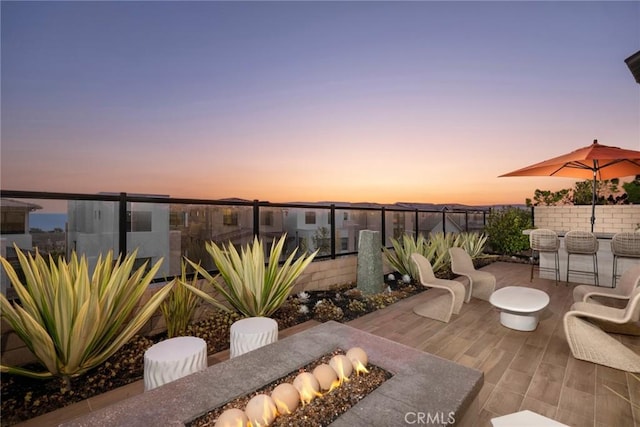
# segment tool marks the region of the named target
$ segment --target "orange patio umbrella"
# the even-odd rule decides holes
[[[591,232],[594,228],[597,180],[605,180],[622,177],[640,175],[640,151],[630,150],[611,146],[601,145],[595,139],[591,145],[577,149],[567,154],[534,164],[500,176],[501,177],[530,176],[550,176],[567,177],[581,179],[593,179],[592,215],[591,220]]]

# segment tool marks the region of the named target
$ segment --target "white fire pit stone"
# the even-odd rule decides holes
[[[205,341],[201,338],[185,336],[172,338],[160,342],[150,347],[144,354],[144,380],[145,392],[193,373],[207,369],[207,346]]]
[[[478,418],[478,395],[483,384],[482,372],[334,321],[329,321],[245,354],[211,366],[204,370],[72,420],[62,426],[110,427],[121,426],[181,426],[234,399],[258,389],[314,361],[337,348],[345,350],[358,346],[366,351],[370,363],[389,371],[393,376],[332,423],[331,427],[418,425],[416,420],[437,420],[442,425],[470,426]]]

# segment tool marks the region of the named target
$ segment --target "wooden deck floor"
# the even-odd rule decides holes
[[[348,325],[483,371],[485,383],[480,396],[481,413],[476,425],[480,427],[491,426],[491,418],[527,409],[571,426],[582,427],[640,426],[640,410],[608,390],[605,385],[620,393],[636,405],[640,405],[640,382],[625,372],[575,359],[571,354],[563,332],[562,316],[572,304],[572,292],[574,285],[561,283],[557,287],[554,281],[536,278],[529,282],[530,267],[522,264],[495,263],[483,268],[496,276],[498,287],[523,285],[543,290],[550,295],[550,305],[543,313],[537,329],[532,332],[521,332],[505,328],[499,322],[499,311],[486,302],[474,298],[447,324],[415,315],[411,309],[429,294],[425,293],[397,303],[392,306],[352,321]],[[629,347],[640,353],[640,337],[618,336]]]
[[[608,390],[606,385],[636,404],[640,406],[640,382],[625,372],[577,360],[572,357],[563,333],[562,316],[571,305],[573,284],[556,286],[553,281],[537,278],[529,282],[529,266],[499,262],[483,268],[496,276],[498,287],[523,285],[543,290],[549,294],[551,302],[543,314],[538,328],[532,332],[521,332],[508,329],[499,324],[499,312],[487,302],[472,298],[448,324],[420,317],[412,312],[412,307],[428,297],[428,293],[423,293],[347,323],[351,326],[483,371],[485,383],[480,395],[481,412],[476,427],[491,426],[490,418],[526,409],[531,410],[568,425],[578,427],[640,426],[640,410]],[[143,386],[141,381],[26,422],[22,426],[43,426],[54,425],[142,392]],[[640,353],[640,338],[620,336],[626,345]],[[209,364],[216,363],[228,359],[228,351],[209,357]],[[313,326],[316,322],[308,322],[285,332],[285,336]]]

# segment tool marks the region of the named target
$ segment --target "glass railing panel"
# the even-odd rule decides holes
[[[439,233],[443,232],[443,214],[440,212],[419,212],[418,217],[418,233],[423,235],[426,238],[435,233]]]
[[[352,227],[355,235],[354,250],[358,252],[359,231],[366,230],[377,231],[378,233],[382,233],[382,218],[381,211],[371,210],[366,210],[350,209],[349,212],[349,227]]]
[[[445,233],[460,233],[466,231],[466,227],[465,212],[446,212],[444,216],[444,229]]]
[[[180,254],[176,241],[171,238],[170,227],[170,203],[126,202],[126,227],[127,249],[128,254],[136,250],[136,267],[142,265],[146,262],[148,269],[162,259],[162,263],[154,278],[166,278],[180,274]]]
[[[171,254],[170,261],[170,275],[179,274],[181,266],[180,261],[182,257],[186,257],[192,261],[200,264],[208,270],[214,270],[215,266],[210,256],[206,250],[206,243],[213,241],[219,245],[226,245],[232,243],[237,249],[253,241],[253,210],[251,206],[232,206],[197,204],[171,204],[168,216]]]
[[[98,256],[112,250],[117,254],[122,250],[129,252],[137,249],[137,265],[149,261],[150,265],[163,258],[163,264],[157,275],[158,279],[172,277],[181,273],[181,260],[185,256],[211,270],[216,270],[206,248],[206,242],[213,241],[219,244],[233,243],[237,248],[251,242],[256,231],[265,243],[265,257],[269,252],[273,240],[287,232],[287,241],[282,260],[298,247],[303,251],[319,250],[320,257],[344,254],[357,253],[359,233],[364,229],[386,233],[380,238],[385,246],[390,247],[392,238],[398,238],[405,234],[414,235],[416,230],[416,214],[415,210],[369,209],[356,207],[335,209],[335,246],[331,249],[331,207],[319,205],[300,206],[226,202],[163,198],[111,193],[70,195],[62,193],[37,193],[9,191],[10,197],[2,197],[2,217],[0,234],[2,255],[17,262],[13,243],[25,250],[38,250],[45,255],[69,257],[73,250],[87,257],[92,268]],[[423,211],[418,213],[418,232],[426,236],[436,232],[479,231],[484,230],[485,212],[433,212]],[[126,231],[126,248],[119,247],[121,221],[120,216],[120,203],[126,200],[126,217],[122,219],[122,226]],[[4,275],[3,290],[8,285]],[[257,210],[259,218],[252,217]]]
[[[475,211],[477,212],[470,211],[467,216],[468,220],[468,228],[469,232],[476,232],[480,233],[484,231],[485,225],[485,213],[481,211]]]
[[[68,243],[67,236],[67,224],[66,201],[56,201],[20,198],[1,198],[0,203],[0,254],[11,263],[20,278],[25,279],[18,262],[16,247],[24,252],[33,252],[37,250],[46,258],[50,255],[55,259],[59,256],[66,256]],[[10,282],[4,270],[0,266],[0,290],[9,297],[14,297]]]
[[[368,211],[349,209],[336,209],[335,212],[336,223],[335,228],[336,232],[335,251],[337,255],[357,252],[358,248],[359,234],[361,230],[372,229],[366,225],[369,218]],[[378,213],[378,224],[380,216]],[[377,228],[379,229],[379,224]]]
[[[69,256],[73,250],[80,256],[86,256],[91,271],[95,265],[100,255],[106,255],[111,249],[116,257],[120,253],[119,240],[119,203],[111,201],[91,200],[69,200],[67,204],[67,220],[68,224],[67,239],[67,252]]]
[[[287,220],[290,220],[289,215],[298,215],[291,213],[291,208],[286,208],[275,206],[260,206],[258,212],[259,217],[258,222],[258,234],[264,243],[265,249],[265,259],[268,259],[272,245],[279,240],[282,236],[286,234],[284,249],[279,260],[283,263],[295,248],[296,235],[291,235],[286,226]],[[299,256],[302,251],[298,251]]]
[[[404,234],[407,234],[413,236],[415,233],[415,211],[387,211],[385,214],[385,229],[384,246],[389,247],[393,245],[391,239],[401,239]]]
[[[287,240],[286,252],[289,253],[297,247],[299,248],[299,253],[310,252],[319,249],[318,256],[327,256],[331,254],[331,233],[330,212],[330,208],[313,207],[305,208],[289,207],[283,209],[283,225],[288,237]]]
[[[271,245],[274,240],[278,240],[282,235],[286,233],[285,226],[285,210],[279,207],[261,206],[259,208],[259,222],[258,224],[259,236],[266,244]]]
[[[0,237],[2,241],[2,248],[13,248],[14,243],[21,249],[25,251],[32,251],[37,248],[43,255],[67,255],[67,218],[66,201],[55,201],[28,199],[9,199],[3,198],[0,202],[1,219],[0,224]],[[55,210],[47,210],[49,203]]]

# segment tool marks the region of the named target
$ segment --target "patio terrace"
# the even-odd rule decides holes
[[[612,388],[635,404],[640,406],[640,382],[627,373],[606,367],[574,359],[564,337],[562,316],[571,305],[573,284],[556,286],[554,281],[536,278],[529,283],[529,265],[498,262],[483,268],[496,275],[498,288],[513,285],[531,286],[543,290],[549,294],[551,301],[541,318],[538,328],[532,332],[520,332],[505,328],[499,324],[499,312],[486,301],[473,299],[447,324],[417,316],[412,311],[412,307],[430,295],[426,292],[401,301],[388,307],[349,322],[350,326],[483,371],[484,385],[480,393],[480,413],[475,426],[491,426],[490,418],[526,409],[531,410],[571,426],[640,426],[640,410],[608,390],[605,386]],[[20,424],[24,426],[55,425],[144,391],[142,381]],[[618,336],[629,347],[640,353],[640,337]],[[283,332],[281,336],[292,335],[317,323],[308,322]],[[227,351],[210,356],[209,365],[228,359]]]

